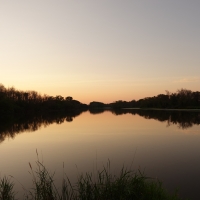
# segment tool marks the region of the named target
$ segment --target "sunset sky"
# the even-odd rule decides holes
[[[178,89],[185,88],[195,91],[200,90],[200,0],[88,0],[0,0],[0,82],[6,87],[14,87],[20,90],[35,90],[42,94],[70,96],[84,103],[88,103],[94,100],[108,103],[118,100],[124,100],[128,101],[164,93],[166,89],[174,93]]]

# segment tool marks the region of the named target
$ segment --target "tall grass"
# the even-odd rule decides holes
[[[2,200],[6,199],[4,200],[11,200],[16,199],[14,198],[15,194],[13,190],[13,186],[15,185],[11,182],[11,180],[6,177],[4,177],[0,179],[0,199]]]
[[[131,170],[128,170],[123,166],[118,176],[111,173],[110,166],[110,162],[100,171],[97,170],[96,174],[88,173],[80,175],[78,179],[76,184],[72,185],[66,174],[64,175],[61,188],[57,188],[55,184],[54,178],[54,174],[50,174],[44,165],[38,159],[36,171],[35,172],[29,162],[30,171],[32,178],[32,183],[33,185],[31,189],[27,191],[23,198],[26,200],[181,200],[181,198],[175,193],[171,195],[163,188],[162,183],[157,180],[152,179],[145,176],[139,170],[135,172]],[[0,180],[0,200],[15,200],[15,193],[13,189],[14,184],[8,178],[4,177],[4,178]]]

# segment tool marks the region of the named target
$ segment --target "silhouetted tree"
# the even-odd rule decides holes
[[[56,97],[46,95],[46,94],[42,96],[38,92],[34,91],[21,91],[17,90],[13,87],[6,89],[1,83],[0,85],[0,107],[1,115],[3,112],[5,116],[5,114],[12,115],[19,115],[30,113],[42,112],[51,111],[57,111],[61,112],[74,109],[87,109],[87,105],[83,104],[69,96],[65,98],[60,95],[54,96]]]

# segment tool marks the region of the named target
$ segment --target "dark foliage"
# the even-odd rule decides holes
[[[41,95],[35,91],[21,91],[17,90],[13,87],[9,88],[6,89],[1,83],[0,86],[0,119],[5,117],[7,116],[11,117],[12,116],[18,116],[36,114],[40,113],[53,112],[51,111],[58,112],[68,112],[72,110],[83,110],[87,109],[88,106],[85,104],[83,104],[69,96],[65,98],[60,95],[54,96],[56,97],[45,95]]]
[[[166,90],[166,94],[160,94],[156,96],[152,97],[147,97],[143,99],[141,99],[137,101],[133,100],[129,102],[120,100],[110,104],[108,105],[114,109],[127,108],[153,108],[176,108],[174,109],[182,108],[186,108],[191,109],[200,108],[200,92],[196,91],[197,92],[193,92],[190,90],[182,89],[180,90],[179,90],[175,93],[171,93],[167,91]]]

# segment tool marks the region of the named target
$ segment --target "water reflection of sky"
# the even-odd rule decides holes
[[[76,179],[78,173],[89,171],[93,172],[96,168],[101,168],[110,158],[111,164],[111,168],[116,172],[124,165],[129,167],[132,163],[132,169],[143,169],[148,176],[162,179],[167,188],[171,190],[176,187],[180,187],[180,193],[185,197],[195,198],[199,191],[197,188],[200,181],[200,148],[199,144],[200,138],[199,129],[199,125],[194,125],[187,129],[181,129],[174,125],[166,127],[166,121],[161,122],[154,119],[146,119],[142,116],[130,114],[114,115],[108,111],[101,114],[91,115],[88,111],[75,118],[71,123],[66,122],[59,124],[54,123],[46,127],[34,132],[26,132],[19,134],[13,139],[6,138],[0,145],[0,156],[2,160],[0,170],[1,177],[5,174],[12,175],[24,185],[30,188],[30,179],[28,163],[29,161],[33,166],[37,158],[35,152],[37,148],[40,157],[51,171],[56,173],[55,178],[61,182],[63,161],[65,164],[65,171],[73,181]],[[21,185],[16,185],[17,190],[21,189]]]

